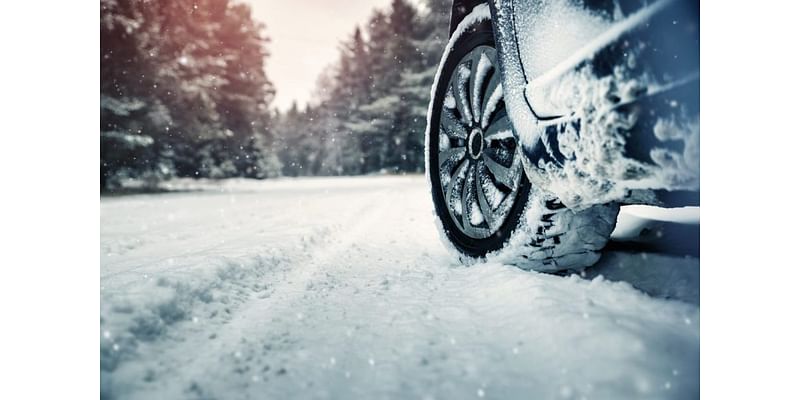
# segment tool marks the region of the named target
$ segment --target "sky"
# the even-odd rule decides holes
[[[337,61],[339,45],[351,35],[356,25],[364,26],[374,8],[387,8],[392,0],[239,0],[252,6],[253,17],[266,25],[266,34],[272,39],[267,48],[272,55],[267,59],[265,68],[268,78],[274,83],[277,93],[273,105],[282,110],[287,110],[295,99],[300,107],[307,103],[312,95],[317,79],[323,71]]]

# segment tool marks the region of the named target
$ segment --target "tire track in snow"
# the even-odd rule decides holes
[[[390,203],[387,199],[397,190],[382,189],[353,203],[350,212],[342,216],[344,221],[355,221],[344,229],[339,223],[316,229],[314,234],[302,236],[295,242],[280,250],[284,257],[293,260],[289,266],[273,271],[262,278],[272,289],[256,296],[252,294],[238,306],[229,308],[230,318],[221,323],[199,329],[192,325],[178,327],[163,339],[139,351],[137,364],[148,364],[146,375],[136,387],[124,388],[126,392],[135,391],[135,398],[151,398],[155,395],[180,398],[188,395],[202,397],[212,395],[203,389],[203,377],[216,377],[220,381],[229,381],[241,378],[233,387],[245,386],[252,380],[251,369],[242,367],[243,363],[260,361],[252,358],[242,359],[242,352],[231,348],[231,344],[245,345],[249,341],[241,335],[244,327],[253,332],[253,326],[263,327],[264,336],[271,343],[287,343],[289,336],[287,331],[274,332],[269,329],[269,323],[294,318],[301,319],[302,315],[291,308],[310,292],[321,292],[311,283],[319,276],[325,273],[325,268],[344,253],[350,251],[356,242],[366,240],[371,228],[389,211]],[[130,381],[131,375],[142,371],[142,365],[138,365],[126,372],[124,363],[117,374]],[[202,353],[196,351],[196,343],[203,343]],[[169,382],[157,382],[159,376],[168,377]],[[273,372],[281,375],[280,368],[275,367]],[[321,280],[331,279],[329,274]]]
[[[691,304],[650,298],[625,283],[536,274],[497,264],[480,264],[467,268],[454,264],[440,244],[430,216],[429,195],[421,178],[413,184],[403,180],[357,195],[350,193],[331,202],[324,194],[299,208],[289,197],[275,204],[295,206],[325,229],[287,229],[286,240],[271,242],[279,262],[264,269],[262,276],[248,276],[218,294],[228,297],[230,313],[193,323],[188,320],[177,322],[154,341],[143,344],[134,358],[113,371],[113,388],[125,398],[360,398],[476,398],[481,392],[485,398],[625,398],[678,399],[693,398],[698,382],[699,308]],[[267,248],[250,241],[253,250]]]

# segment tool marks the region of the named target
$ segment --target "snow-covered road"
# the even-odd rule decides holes
[[[581,276],[564,277],[523,271],[506,265],[484,264],[466,268],[454,261],[439,241],[424,177],[364,177],[343,179],[325,178],[260,182],[229,181],[197,191],[100,199],[101,392],[103,398],[146,399],[275,399],[297,398],[524,399],[691,399],[699,397],[699,261],[657,254],[606,253],[598,266]]]

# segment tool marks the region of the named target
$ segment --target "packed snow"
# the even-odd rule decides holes
[[[311,178],[294,180],[201,182],[179,181],[168,184],[169,193],[100,198],[101,398],[150,399],[388,398],[683,399],[699,397],[699,264],[696,258],[648,253],[606,252],[598,265],[581,275],[559,276],[530,272],[492,262],[465,267],[453,259],[439,240],[431,212],[430,195],[424,177]],[[642,217],[643,209],[622,213]],[[692,223],[684,214],[679,222]]]

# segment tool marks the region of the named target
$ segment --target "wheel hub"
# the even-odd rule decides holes
[[[476,127],[472,131],[468,139],[468,149],[469,153],[472,158],[477,160],[481,155],[483,148],[483,144],[484,142],[483,137],[483,133],[481,129]]]

